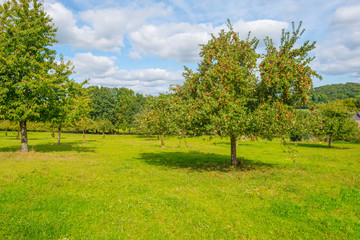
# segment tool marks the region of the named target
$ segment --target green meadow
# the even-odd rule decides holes
[[[29,132],[29,153],[18,153],[20,143],[12,131],[7,138],[0,131],[0,239],[360,239],[360,145],[335,141],[333,149],[328,149],[326,143],[299,143],[293,146],[294,154],[285,153],[279,141],[239,141],[238,156],[243,156],[248,166],[242,169],[230,166],[230,147],[228,139],[215,138],[211,139],[188,138],[189,149],[175,137],[166,139],[167,148],[160,148],[160,141],[155,137],[110,135],[103,139],[101,135],[87,135],[84,143],[80,134],[63,134],[62,145],[57,145],[50,133]]]

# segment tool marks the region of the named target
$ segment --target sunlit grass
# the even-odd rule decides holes
[[[298,143],[296,157],[284,153],[279,142],[239,142],[238,155],[245,158],[248,168],[244,170],[230,167],[230,148],[228,139],[203,140],[199,138],[188,139],[189,149],[176,138],[167,139],[167,149],[161,149],[158,139],[138,136],[116,136],[86,135],[87,142],[82,143],[82,135],[72,134],[63,134],[62,144],[58,146],[49,133],[28,133],[31,152],[24,154],[17,152],[20,146],[13,132],[7,137],[0,131],[0,239],[204,239],[360,239],[360,166],[360,145],[341,143],[335,143],[333,149],[328,149],[325,143]]]

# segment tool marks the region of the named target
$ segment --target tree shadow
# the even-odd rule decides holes
[[[231,143],[229,142],[222,141],[216,142],[217,141],[213,142],[214,145],[218,145],[221,146],[219,145],[227,146],[231,146]],[[247,146],[251,145],[251,144],[240,141],[239,141],[238,145],[239,147],[243,146]]]
[[[79,152],[95,152],[95,148],[93,147],[85,146],[81,146],[82,142],[78,141],[80,142],[68,142],[59,144],[41,144],[29,145],[29,151],[42,152],[68,152],[72,151]],[[0,152],[15,152],[20,151],[20,145],[18,146],[4,147],[0,147]]]
[[[192,151],[188,152],[177,152],[155,153],[142,153],[139,160],[142,160],[148,164],[158,166],[162,166],[170,168],[185,169],[202,172],[203,171],[214,171],[227,172],[232,171],[236,169],[240,171],[244,171],[256,169],[264,167],[276,167],[276,164],[270,164],[247,159],[243,159],[245,165],[233,167],[230,163],[230,157],[225,155],[221,155],[212,153],[204,153],[196,151]]]
[[[315,148],[332,149],[340,149],[344,150],[347,149],[351,149],[349,148],[343,147],[339,147],[331,146],[331,148],[328,147],[328,145],[325,145],[317,143],[296,143],[298,144],[292,143],[292,145],[296,145],[300,147]]]

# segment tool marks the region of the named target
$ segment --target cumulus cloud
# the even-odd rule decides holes
[[[332,17],[332,20],[329,37],[331,40],[325,42],[318,47],[317,52],[317,59],[315,63],[315,67],[324,73],[332,75],[348,74],[353,77],[356,77],[360,75],[360,4],[355,6],[349,6],[338,8]]]
[[[333,31],[337,33],[339,36],[342,35],[342,39],[339,39],[341,43],[352,49],[356,48],[360,46],[360,5],[352,6],[342,7],[336,10],[333,18],[332,25]]]
[[[344,45],[338,44],[340,45],[328,46],[330,45],[320,46],[319,49],[319,54],[317,64],[317,68],[321,71],[332,75],[349,73],[353,73],[354,76],[356,72],[359,72],[360,66],[360,49],[359,47],[354,50],[349,49]]]
[[[115,62],[116,58],[115,57],[95,56],[91,53],[81,53],[76,55],[72,60],[74,64],[77,78],[90,78],[90,84],[114,87],[125,87],[130,88],[137,92],[141,92],[147,94],[155,94],[161,92],[166,92],[168,89],[170,84],[178,84],[183,81],[182,72],[170,72],[166,70],[157,68],[151,69],[127,70],[119,69]]]
[[[199,44],[204,43],[210,39],[209,32],[214,28],[210,25],[201,24],[197,25],[192,25],[188,23],[176,23],[172,24],[164,24],[160,26],[148,25],[143,26],[139,29],[129,34],[129,39],[131,40],[133,48],[131,55],[138,58],[148,55],[156,55],[164,59],[175,59],[181,62],[189,62],[196,61],[199,50]]]
[[[195,62],[199,60],[200,44],[206,43],[211,37],[211,33],[216,33],[220,31],[220,29],[227,29],[226,25],[215,27],[211,24],[200,24],[178,23],[171,24],[164,24],[159,26],[151,25],[146,25],[137,30],[129,34],[129,38],[132,43],[133,49],[130,55],[135,58],[140,58],[147,55],[156,55],[164,59],[175,59],[181,63],[188,62]],[[262,40],[267,36],[278,39],[281,34],[281,30],[288,27],[288,23],[274,20],[260,20],[256,21],[239,21],[234,24],[234,30],[239,32],[241,37],[246,38],[249,31],[251,31],[252,35]]]
[[[80,49],[84,49],[99,50],[119,52],[124,45],[124,35],[128,32],[133,30],[144,24],[148,18],[170,15],[171,9],[162,4],[155,4],[154,6],[145,9],[128,7],[124,8],[112,8],[89,10],[75,14],[59,2],[46,2],[45,7],[47,12],[53,19],[54,24],[58,27],[57,39],[61,45],[70,45],[75,48]]]
[[[265,20],[247,21],[242,21],[244,20],[239,21],[234,24],[234,28],[238,33],[239,31],[240,36],[246,37],[249,31],[251,31],[251,36],[253,36],[261,40],[265,39],[268,36],[273,39],[275,43],[279,42],[282,30],[283,29],[287,29],[289,25],[287,22],[286,22],[264,19]]]
[[[59,41],[60,45],[71,45],[74,49],[96,50],[109,51],[120,53],[121,49],[125,47],[125,39],[127,38],[131,45],[130,56],[135,59],[139,59],[148,55],[158,56],[162,59],[174,59],[181,63],[195,62],[199,60],[200,44],[206,43],[210,38],[210,34],[219,32],[220,29],[225,29],[226,25],[214,26],[210,23],[200,24],[182,23],[148,24],[149,19],[166,17],[172,14],[172,9],[166,5],[161,3],[157,3],[150,7],[139,8],[134,5],[120,8],[103,8],[83,11],[75,13],[71,11],[59,2],[55,1],[45,2],[46,10],[53,20],[58,29],[57,38]],[[245,38],[250,30],[254,36],[262,39],[269,35],[278,39],[282,29],[289,25],[285,22],[271,20],[241,21],[234,23],[234,28]]]

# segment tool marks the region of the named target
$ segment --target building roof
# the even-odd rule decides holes
[[[360,112],[356,112],[356,115],[353,116],[353,119],[358,121],[359,119],[360,121]]]

